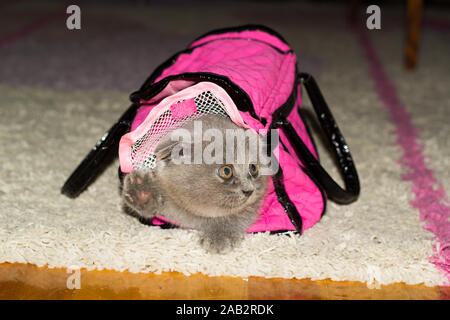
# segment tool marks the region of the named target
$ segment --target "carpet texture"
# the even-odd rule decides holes
[[[408,73],[402,67],[403,37],[402,8],[392,8],[384,17],[382,31],[372,32],[346,26],[346,7],[314,7],[288,2],[278,7],[274,4],[250,2],[237,6],[214,3],[207,6],[177,2],[148,5],[132,2],[107,7],[82,5],[82,30],[67,31],[64,15],[48,14],[59,8],[57,3],[49,2],[38,7],[23,3],[2,7],[0,22],[0,262],[28,263],[51,267],[71,267],[138,272],[178,271],[188,275],[199,272],[209,275],[250,276],[344,280],[365,282],[370,286],[399,282],[410,284],[448,285],[450,239],[449,234],[450,148],[448,59],[450,48],[448,30],[423,29],[419,65],[416,71]],[[300,69],[314,74],[349,145],[359,173],[362,191],[358,202],[343,206],[328,201],[326,213],[320,222],[300,236],[259,234],[247,235],[241,246],[224,255],[208,254],[197,244],[198,234],[194,231],[148,227],[122,212],[118,189],[117,160],[78,199],[70,200],[59,193],[65,180],[94,144],[129,105],[128,95],[138,87],[159,63],[203,33],[215,28],[248,23],[263,23],[280,32],[293,47],[298,56]],[[338,181],[338,172],[325,145],[319,142],[319,154],[324,165]],[[417,146],[416,154],[424,163],[408,162],[408,146],[401,139],[412,135]],[[428,18],[448,23],[449,17],[431,10],[426,12]],[[386,89],[379,86],[390,80],[391,98],[386,97]],[[401,110],[406,118],[395,117],[395,110]],[[47,22],[35,23],[47,15]],[[305,107],[310,108],[310,101],[305,98]]]

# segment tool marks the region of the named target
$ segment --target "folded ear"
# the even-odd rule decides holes
[[[155,149],[156,161],[164,160],[169,161],[171,160],[179,163],[183,162],[186,156],[188,156],[190,160],[191,147],[192,139],[190,131],[183,128],[178,128],[163,138],[158,144]]]
[[[172,161],[177,164],[186,163],[186,161],[191,159],[190,153],[191,155],[191,144],[183,142],[173,142],[172,140],[170,144],[166,144],[158,145],[155,151],[156,161]]]
[[[179,143],[177,142],[172,142],[171,144],[165,145],[158,145],[155,151],[156,160],[159,161],[166,160],[170,160],[172,151],[174,147]]]

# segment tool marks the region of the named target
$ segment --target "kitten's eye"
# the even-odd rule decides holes
[[[258,175],[259,169],[258,171],[258,166],[254,164],[250,164],[249,167],[249,173],[252,177],[256,177]]]
[[[233,175],[233,171],[231,167],[226,165],[221,167],[218,170],[218,174],[221,178],[226,179],[230,179]]]

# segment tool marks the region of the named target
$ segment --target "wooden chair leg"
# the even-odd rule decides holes
[[[420,37],[421,22],[422,18],[423,6],[423,0],[407,0],[407,32],[405,54],[405,65],[406,69],[410,70],[414,69],[417,63],[418,48]]]

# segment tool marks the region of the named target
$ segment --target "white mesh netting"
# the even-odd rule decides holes
[[[152,169],[156,166],[156,162],[154,152],[158,143],[169,133],[183,126],[186,122],[195,120],[207,114],[216,114],[226,116],[228,115],[222,102],[209,91],[205,91],[196,96],[194,100],[197,110],[195,113],[182,118],[174,119],[170,109],[166,110],[151,126],[147,133],[145,134],[132,145],[131,158],[133,170]],[[181,100],[176,103],[184,101],[185,100]]]

